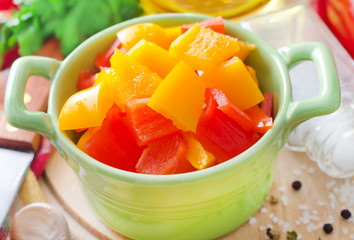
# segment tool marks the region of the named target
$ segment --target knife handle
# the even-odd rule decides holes
[[[19,150],[24,151],[37,151],[40,141],[40,136],[36,133],[16,128],[10,125],[7,120],[5,114],[2,114],[0,121],[0,147]],[[48,97],[50,85],[50,82],[45,79],[45,78],[37,76],[31,76],[27,82],[23,99],[26,108],[33,111],[46,111],[47,107]]]
[[[14,62],[10,70],[5,95],[5,112],[8,122],[15,127],[17,127],[29,131],[38,133],[50,140],[52,140],[55,136],[55,131],[49,115],[45,112],[38,111],[38,109],[29,109],[24,102],[26,94],[25,91],[25,86],[31,76],[40,76],[45,78],[49,83],[55,78],[55,74],[61,62],[52,58],[36,56],[26,56],[18,59]],[[41,90],[44,82],[39,83],[38,77],[34,82],[38,84],[37,86],[33,88],[35,96],[32,95],[33,99],[38,97],[41,98],[36,105],[39,108],[43,103],[45,107],[47,96],[42,99],[44,93]],[[33,145],[29,147],[33,149]],[[21,147],[26,145],[24,143]]]

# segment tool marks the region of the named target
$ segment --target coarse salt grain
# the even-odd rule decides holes
[[[323,201],[318,201],[318,205],[320,206],[324,206],[325,204],[325,202]]]
[[[266,227],[262,225],[260,227],[259,225],[259,230],[262,231],[266,230]]]
[[[287,188],[285,187],[287,186],[279,186],[278,190],[281,192],[285,193]]]
[[[284,206],[287,206],[288,204],[288,199],[286,195],[282,195],[281,197],[281,201]]]
[[[332,193],[329,193],[328,197],[330,201],[330,205],[333,210],[335,207],[336,202],[336,198],[335,194],[331,192]]]
[[[301,224],[300,220],[296,220],[295,223],[296,225],[300,225]]]
[[[309,209],[309,206],[306,204],[300,204],[299,207],[300,210],[305,210]]]
[[[249,224],[252,225],[254,225],[257,221],[258,220],[254,217],[251,217],[249,220]]]
[[[280,219],[278,223],[279,226],[282,226],[284,224],[284,220]]]
[[[267,228],[269,228],[273,229],[273,224],[267,224]]]
[[[343,234],[347,235],[349,232],[348,228],[343,227],[342,230]]]
[[[316,172],[316,171],[314,167],[310,167],[308,170],[308,173],[312,174]]]
[[[311,223],[307,225],[306,228],[308,232],[312,232],[320,228],[321,227],[312,223]]]
[[[268,211],[268,209],[266,208],[261,208],[261,212],[263,213],[267,213]]]
[[[354,234],[351,234],[350,237],[350,239],[354,239]]]
[[[326,183],[326,187],[327,189],[331,189],[336,183],[337,182],[333,180],[331,181]]]
[[[303,164],[299,167],[302,169],[307,169],[307,166],[304,164]]]
[[[273,218],[274,217],[274,213],[270,213],[269,216],[269,218]]]
[[[294,175],[298,176],[302,174],[302,171],[298,169],[295,169],[292,171]]]
[[[275,217],[272,218],[273,223],[277,223],[279,220],[279,218]]]
[[[299,232],[297,235],[297,239],[302,239],[302,236]]]

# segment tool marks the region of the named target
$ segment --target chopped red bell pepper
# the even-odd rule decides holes
[[[198,23],[201,27],[204,27],[209,28],[216,32],[218,32],[224,34],[225,32],[225,24],[223,18],[219,16],[220,17],[217,17],[205,20]],[[195,23],[191,24],[185,24],[181,26],[182,34],[195,25]]]
[[[251,117],[255,125],[255,131],[262,134],[266,133],[267,131],[273,127],[273,121],[272,117],[267,116],[258,105],[256,105],[246,110],[245,111],[246,114]]]
[[[209,94],[212,94],[218,106],[216,107],[219,109],[241,125],[246,131],[250,130],[254,128],[254,124],[252,120],[245,112],[240,109],[230,101],[227,97],[220,89],[213,88],[209,88],[205,90],[207,98]]]
[[[80,90],[81,90],[94,86],[96,74],[92,71],[87,69],[81,69],[79,75],[77,84],[77,88]]]
[[[273,99],[273,94],[269,92],[263,94],[264,96],[264,100],[261,104],[261,110],[263,111],[266,116],[271,117],[272,117],[272,111],[273,101],[272,97]]]
[[[122,46],[121,42],[117,37],[115,40],[107,50],[103,53],[99,53],[96,58],[94,63],[97,68],[101,70],[103,68],[109,68],[110,66],[110,59],[114,52],[116,48],[117,48],[126,53],[127,52],[123,46]]]
[[[239,123],[235,121],[221,110],[217,108],[218,105],[213,94],[206,94],[206,107],[201,117],[197,128],[196,137],[206,150],[210,152],[216,157],[218,162],[223,162],[240,154],[250,147],[259,139],[259,135],[252,130],[246,131]]]
[[[163,138],[149,144],[147,148],[143,152],[136,166],[136,170],[138,173],[153,174],[159,175],[170,174],[182,173],[191,171],[196,170],[190,163],[186,158],[187,150],[187,144],[180,133],[177,133]]]
[[[127,119],[121,115],[121,111],[118,106],[114,105],[107,113],[106,117],[102,124],[101,128],[95,132],[86,144],[86,153],[100,162],[119,169],[135,172],[135,166],[139,159],[143,149],[137,145],[128,125]]]
[[[162,115],[150,108],[147,104],[150,98],[145,98],[141,99],[136,99],[129,102],[125,104],[126,115],[129,123],[132,129],[132,132],[139,146],[143,146],[151,142],[159,139],[166,136],[180,131],[175,125],[174,127],[172,120],[166,118]]]

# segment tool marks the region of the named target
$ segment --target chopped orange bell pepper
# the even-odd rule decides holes
[[[156,24],[152,23],[142,23],[131,26],[119,31],[117,34],[118,39],[120,40],[124,48],[128,51],[137,43],[141,40],[144,39],[148,41],[153,42],[163,48],[167,50],[169,49],[170,42],[169,38],[166,33],[164,28]]]
[[[239,47],[240,47],[239,50],[233,55],[239,58],[243,61],[246,59],[250,52],[251,51],[255,49],[257,47],[253,44],[247,43],[242,41],[238,41]]]
[[[182,34],[182,30],[180,26],[175,26],[177,27],[173,27],[165,28],[165,32],[169,43],[169,45],[178,37]]]
[[[207,168],[213,165],[216,159],[214,155],[204,149],[200,142],[194,138],[191,134],[186,133],[182,135],[184,139],[187,143],[187,151],[186,158],[195,168],[200,170],[203,169]]]
[[[111,58],[111,68],[106,79],[108,88],[107,86],[106,90],[109,91],[108,95],[112,97],[114,102],[124,111],[124,104],[134,99],[141,98],[145,98],[150,97],[162,80],[162,79],[158,74],[153,72],[147,67],[131,60],[128,55],[124,53],[117,49]]]
[[[205,71],[201,77],[205,83],[207,87],[212,88],[217,88],[223,91],[230,101],[242,110],[247,109],[259,103],[264,100],[263,94],[258,87],[253,78],[242,61],[238,57],[233,57],[219,66],[219,67],[211,71],[206,72]]]
[[[162,78],[166,77],[169,72],[178,62],[176,58],[171,55],[168,51],[151,42],[144,40],[142,40],[138,43],[127,53],[133,61],[135,61],[148,67],[152,71],[157,73]]]
[[[204,71],[212,69],[226,60],[233,56],[239,49],[239,47],[237,39],[230,36],[218,33],[208,28],[200,27],[197,23],[194,26],[171,43],[170,50],[171,54],[178,58],[183,60],[188,64],[195,70],[200,70]]]
[[[195,132],[197,127],[198,122],[203,106],[205,89],[205,85],[203,82],[193,69],[188,66],[185,62],[181,61],[170,72],[157,88],[149,100],[148,105],[150,107],[167,118],[172,120],[175,126],[184,131],[190,131]]]

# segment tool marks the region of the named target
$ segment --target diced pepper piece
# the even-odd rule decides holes
[[[201,170],[209,167],[213,165],[216,159],[213,154],[212,154],[204,149],[200,142],[194,138],[191,134],[185,133],[183,135],[184,140],[187,142],[187,153],[186,157],[189,162],[197,169]]]
[[[251,51],[252,51],[257,47],[253,44],[247,43],[239,40],[238,42],[239,46],[239,50],[233,55],[239,58],[243,61],[246,59],[250,52]]]
[[[139,159],[143,149],[137,145],[128,125],[126,118],[121,116],[121,109],[115,105],[107,112],[107,116],[103,122],[101,127],[94,133],[92,135],[86,144],[86,153],[90,156],[103,163],[119,169],[135,172],[135,166]]]
[[[175,126],[184,131],[190,131],[195,132],[197,127],[199,117],[201,113],[203,106],[205,87],[205,85],[201,79],[197,75],[195,71],[184,62],[180,61],[171,71],[157,88],[149,100],[148,105],[150,107],[167,118],[172,120]]]
[[[92,71],[87,69],[84,69],[80,70],[77,84],[77,88],[80,90],[81,90],[94,86],[96,75],[97,74]]]
[[[124,52],[125,50],[121,43],[121,42],[117,37],[115,40],[107,50],[103,53],[99,53],[96,58],[94,63],[97,68],[101,70],[101,69],[105,67],[108,68],[110,67],[110,59],[113,54],[115,50],[115,49],[119,48],[120,50]]]
[[[239,124],[219,109],[217,107],[217,103],[212,94],[208,94],[206,97],[206,107],[203,114],[200,118],[196,134],[196,139],[202,144],[204,148],[215,156],[218,162],[223,162],[242,153],[254,144],[259,138],[259,137],[253,130],[247,131]]]
[[[124,53],[119,50],[117,50],[111,58],[111,69],[107,77],[107,91],[110,91],[109,96],[113,97],[114,102],[124,111],[124,104],[134,99],[150,97],[162,80],[162,79],[158,74],[153,72],[145,66],[141,64],[135,62],[130,59],[128,55]]]
[[[169,45],[170,43],[167,35],[166,34],[165,29],[158,25],[153,23],[142,23],[131,26],[119,31],[117,34],[118,39],[120,40],[124,48],[128,51],[137,43],[141,40],[144,39],[148,41],[152,42],[167,50],[169,49]]]
[[[259,86],[259,82],[257,77],[256,75],[256,71],[254,70],[255,69],[249,66],[246,66],[250,74],[255,82],[257,86]]]
[[[266,116],[271,117],[272,117],[272,113],[273,99],[272,100],[273,96],[272,93],[268,92],[266,93],[264,93],[264,100],[261,104],[261,109],[265,114]]]
[[[76,129],[87,128],[100,125],[105,117],[107,110],[112,106],[113,102],[103,93],[102,88],[103,90],[102,83],[101,83],[93,87],[82,90],[72,95],[66,102],[62,108],[59,117],[59,129],[62,130]]]
[[[85,152],[86,152],[86,144],[88,140],[92,137],[95,132],[97,132],[101,126],[95,126],[97,127],[92,127],[88,129],[87,130],[80,138],[78,142],[77,143],[77,147],[81,150]]]
[[[170,71],[178,62],[176,58],[171,55],[168,51],[151,42],[145,40],[141,40],[127,53],[132,60],[148,67],[152,71],[158,74],[161,78],[165,78]]]
[[[223,91],[230,100],[233,103],[242,110],[247,109],[259,103],[264,100],[263,94],[260,90],[242,61],[236,57],[234,57],[223,63],[218,67],[212,71],[204,72],[201,77],[205,83],[207,87],[212,88],[217,88]]]
[[[171,27],[165,28],[165,32],[169,43],[169,45],[178,37],[182,34],[182,30],[180,26],[174,26],[176,27]]]
[[[224,34],[225,32],[225,24],[223,18],[220,16],[213,18],[202,21],[198,23],[201,27],[209,28],[216,32],[218,32]],[[189,29],[195,25],[195,23],[191,24],[183,24],[181,27],[182,33],[184,33]]]
[[[273,127],[273,122],[272,117],[268,117],[261,109],[258,105],[256,105],[246,110],[245,111],[245,112],[253,121],[255,125],[255,131],[262,134],[266,133],[267,131]]]
[[[136,99],[129,102],[125,104],[126,116],[131,127],[134,136],[139,146],[143,146],[150,142],[155,141],[161,138],[174,133],[178,132],[180,130],[175,126],[174,126],[171,120],[166,118],[146,105],[150,98],[145,98],[143,99]]]
[[[239,50],[238,40],[230,36],[218,33],[210,29],[206,28],[201,28],[197,23],[194,26],[171,43],[170,50],[171,54],[179,59],[183,60],[188,64],[195,70],[200,70],[204,71],[213,69],[215,67],[231,57]]]
[[[143,152],[136,166],[136,170],[138,173],[151,174],[161,175],[170,174],[174,174],[188,172],[196,169],[186,159],[187,148],[187,144],[182,138],[181,134],[177,133],[166,137],[151,143],[148,146]]]
[[[245,112],[241,110],[235,105],[231,102],[229,100],[227,97],[221,90],[213,88],[208,88],[206,91],[206,95],[212,94],[218,106],[216,107],[219,109],[229,116],[230,117],[235,121],[239,123],[246,131],[250,130],[254,128],[254,124],[252,120]]]

